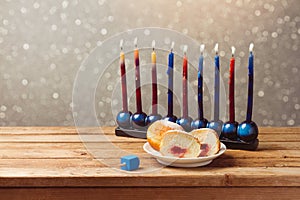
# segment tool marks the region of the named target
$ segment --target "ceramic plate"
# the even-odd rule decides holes
[[[220,150],[217,154],[209,156],[193,158],[179,158],[167,156],[164,156],[159,152],[152,148],[150,144],[148,142],[143,145],[143,149],[149,154],[156,158],[157,161],[162,164],[167,166],[182,167],[195,167],[204,166],[209,164],[216,158],[223,154],[226,150],[226,146],[222,143],[221,144]]]

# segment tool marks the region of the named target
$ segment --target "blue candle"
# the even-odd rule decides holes
[[[252,116],[253,100],[253,91],[254,67],[253,61],[254,61],[253,51],[253,47],[254,47],[253,43],[251,43],[249,48],[250,54],[249,53],[248,70],[248,79],[249,77],[248,86],[248,99],[247,110],[247,114],[246,121],[249,122],[252,120]]]
[[[169,53],[168,60],[168,72],[167,70],[168,76],[168,115],[166,116],[171,117],[173,116],[173,77],[174,59],[174,55],[173,51],[174,43],[173,41],[171,48],[171,52]]]
[[[215,46],[215,53],[216,51],[215,60],[215,77],[214,94],[214,121],[218,121],[219,119],[219,97],[220,83],[219,64],[218,46],[218,42]]]
[[[203,63],[204,59],[203,55],[204,47],[206,46],[202,45],[201,44],[200,50],[201,54],[199,59],[198,76],[198,116],[199,120],[203,120],[204,116],[203,111]]]

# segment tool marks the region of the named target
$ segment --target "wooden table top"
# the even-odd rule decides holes
[[[143,150],[144,139],[128,138],[114,136],[114,127],[92,128],[80,128],[80,137],[75,127],[0,127],[0,193],[10,195],[5,188],[49,188],[62,187],[69,190],[70,194],[75,194],[72,188],[118,188],[120,193],[125,192],[128,187],[137,188],[145,192],[146,188],[155,188],[159,190],[163,188],[167,190],[173,187],[177,187],[176,192],[172,190],[172,194],[180,194],[181,188],[186,188],[189,194],[193,194],[194,189],[209,191],[213,188],[228,188],[219,194],[231,192],[237,192],[232,188],[239,188],[245,195],[249,190],[245,187],[252,188],[264,187],[265,191],[256,190],[256,194],[270,192],[271,195],[276,187],[277,192],[282,188],[282,192],[289,190],[291,195],[299,195],[300,181],[300,128],[259,128],[259,137],[260,143],[257,151],[232,150],[228,149],[224,154],[207,166],[194,168],[183,168],[163,167],[147,154]],[[120,161],[120,157],[129,154],[137,154],[141,160],[140,170],[130,173],[117,170]]]

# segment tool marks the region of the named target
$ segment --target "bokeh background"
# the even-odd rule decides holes
[[[65,126],[74,125],[72,109],[72,92],[74,80],[82,62],[88,57],[90,52],[108,38],[113,35],[130,29],[142,27],[159,27],[173,29],[189,36],[201,43],[206,44],[206,48],[213,57],[213,47],[217,41],[220,45],[221,67],[221,75],[227,84],[228,74],[228,65],[230,57],[230,46],[234,45],[237,49],[236,56],[236,116],[238,121],[242,121],[245,117],[246,110],[247,68],[248,47],[251,41],[255,43],[255,62],[254,121],[261,126],[300,126],[300,88],[299,73],[300,56],[299,52],[300,22],[300,13],[299,0],[220,0],[216,1],[206,0],[193,1],[189,0],[167,0],[161,1],[145,0],[141,1],[127,0],[1,0],[0,5],[0,126]],[[117,61],[110,69],[106,69],[101,84],[95,95],[95,105],[97,116],[102,125],[115,125],[114,118],[111,109],[119,109],[121,101],[112,97],[113,89],[120,86],[115,84],[119,79]],[[206,94],[204,98],[205,102],[206,117],[210,119],[211,97]],[[145,101],[144,106],[146,111],[150,104],[149,95],[150,88],[146,86],[143,90]],[[165,89],[160,91],[160,101],[165,105]],[[130,108],[134,110],[134,96],[131,96]],[[180,110],[178,105],[175,110],[175,114],[180,115]],[[151,59],[142,54],[145,63]],[[180,60],[176,65],[176,70],[180,71]],[[129,61],[127,69],[133,68]]]

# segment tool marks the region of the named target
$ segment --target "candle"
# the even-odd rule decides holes
[[[188,46],[184,46],[184,50],[183,65],[183,83],[182,81],[183,87],[183,91],[182,89],[183,95],[183,104],[182,108],[183,118],[187,118],[188,116],[188,91],[187,87],[188,71],[188,60],[186,54]]]
[[[137,113],[142,113],[142,100],[141,95],[140,80],[140,76],[139,59],[139,51],[137,47],[137,38],[135,38],[134,43],[135,47],[134,54],[134,58],[135,76],[136,94],[136,105]]]
[[[252,120],[252,116],[253,102],[253,90],[254,68],[253,64],[254,60],[253,51],[254,44],[252,42],[249,47],[249,54],[248,71],[248,79],[249,77],[248,86],[248,99],[247,110],[247,114],[246,121],[249,122]]]
[[[134,113],[131,117],[131,119],[132,127],[139,130],[143,130],[145,128],[146,124],[146,119],[147,115],[142,111],[142,99],[141,95],[140,78],[139,58],[139,51],[137,47],[137,38],[135,38],[134,43],[135,47],[134,54],[134,58],[135,76],[136,94],[136,113]]]
[[[198,116],[199,120],[203,120],[204,119],[203,108],[203,62],[204,60],[203,53],[205,46],[206,45],[201,45],[200,48],[200,56],[199,60],[198,75]]]
[[[215,130],[218,133],[219,137],[222,131],[223,122],[220,120],[219,119],[219,98],[220,82],[219,63],[218,46],[218,42],[215,46],[214,50],[215,50],[215,75],[214,94],[214,120],[208,123],[207,124],[207,128],[210,128]]]
[[[214,94],[214,121],[218,121],[219,119],[219,96],[220,82],[219,77],[220,79],[219,68],[219,63],[218,46],[218,42],[215,46],[215,54],[216,52],[215,59],[215,77]]]
[[[172,42],[171,49],[171,50],[168,57],[168,72],[167,70],[168,76],[168,113],[167,117],[173,117],[173,75],[174,59],[174,55],[173,50],[174,46],[174,42]]]
[[[155,40],[153,40],[152,43],[152,50],[153,50],[151,55],[152,69],[151,67],[152,79],[152,113],[146,117],[146,125],[149,125],[156,121],[161,119],[161,115],[159,113],[158,115],[157,106],[158,102],[157,91],[157,80],[156,63],[156,59],[155,44]]]
[[[125,60],[125,56],[123,50],[123,40],[121,40],[120,43],[121,52],[120,53],[120,63],[121,81],[122,99],[122,111],[119,112],[116,118],[117,124],[118,124],[120,128],[128,128],[131,126],[130,121],[130,120],[132,113],[128,111],[127,96],[127,92],[126,75]]]
[[[253,98],[253,90],[254,84],[253,86],[254,76],[254,62],[253,49],[254,45],[252,42],[249,47],[249,53],[248,72],[248,79],[249,77],[248,84],[248,97],[247,112],[246,121],[242,122],[238,127],[237,132],[237,136],[242,140],[247,142],[251,142],[254,144],[258,144],[257,137],[259,132],[258,127],[255,122],[252,121]]]
[[[128,112],[127,96],[127,92],[126,75],[125,60],[125,56],[123,50],[123,40],[121,40],[120,43],[121,52],[120,55],[120,63],[121,79],[122,96],[122,109],[124,112]]]
[[[237,132],[238,124],[235,120],[235,116],[234,99],[234,74],[235,60],[234,56],[235,52],[235,47],[232,47],[232,56],[230,60],[230,64],[229,73],[230,71],[229,80],[229,121],[223,124],[222,129],[222,133],[221,137],[224,137],[232,140],[236,140],[237,138]]]
[[[232,47],[232,58],[230,60],[230,67],[229,72],[230,70],[229,83],[229,115],[229,120],[230,122],[234,122],[235,120],[235,111],[234,94],[234,80],[235,76],[234,74],[235,60],[234,56],[235,52],[235,47]]]
[[[188,116],[188,89],[187,85],[188,73],[188,60],[186,55],[187,51],[187,45],[185,45],[183,51],[184,52],[183,61],[182,72],[183,70],[182,85],[182,117],[175,122],[183,127],[185,131],[191,131],[191,128],[192,118]]]
[[[152,48],[153,50],[151,55],[152,67],[151,71],[152,73],[152,114],[157,114],[157,102],[158,104],[157,95],[157,80],[156,63],[156,52],[154,51],[155,47],[155,40],[153,40],[152,43]]]
[[[203,66],[204,58],[203,54],[205,46],[204,44],[200,45],[200,55],[198,69],[198,119],[193,120],[191,123],[191,128],[194,129],[198,129],[207,127],[208,122],[207,119],[204,118],[203,105]]]

